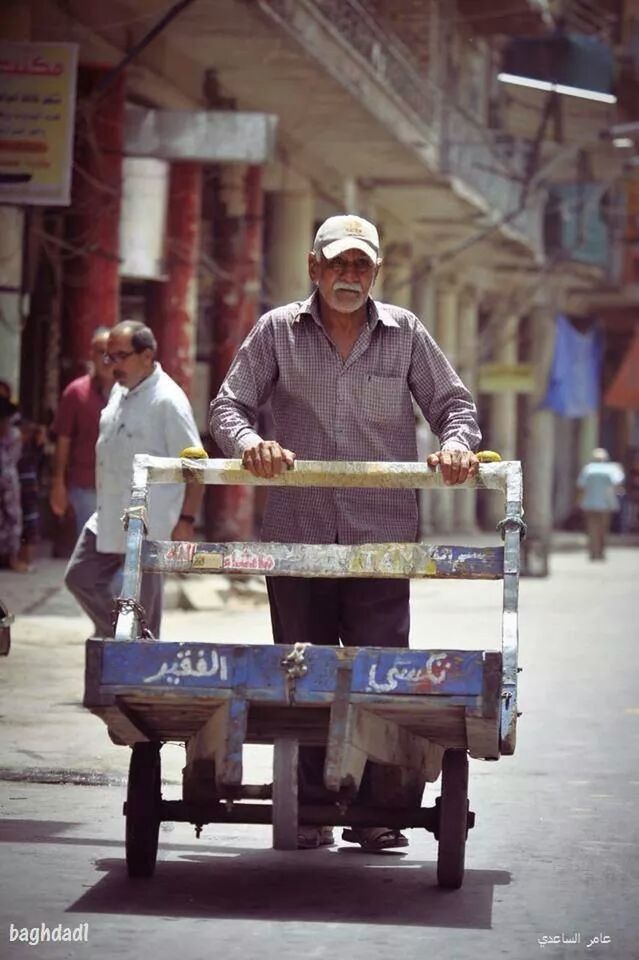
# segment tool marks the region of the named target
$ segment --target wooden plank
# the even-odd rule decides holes
[[[272,816],[273,830],[273,848],[277,850],[296,850],[299,825],[298,786],[298,761],[299,751],[297,738],[292,737],[278,737],[274,743]]]
[[[242,783],[242,756],[246,727],[248,709],[246,701],[239,697],[233,697],[218,707],[196,734],[188,740],[186,750],[186,765],[184,771],[184,797],[190,801],[212,799],[219,791],[228,792],[229,788],[239,787]]]
[[[411,732],[399,724],[390,722],[363,708],[355,708],[352,736],[354,746],[367,754],[368,758],[379,763],[410,768],[418,771],[429,781],[437,778],[441,765],[442,748],[426,739]]]
[[[145,541],[141,560],[145,571],[166,573],[179,572],[223,574],[244,573],[267,574],[271,576],[296,576],[340,578],[363,577],[497,580],[503,576],[503,547],[471,547],[455,545],[437,545],[422,543],[378,543],[353,545],[250,542],[199,543],[175,541]]]
[[[351,799],[355,797],[360,786],[367,760],[366,754],[353,747],[350,737],[354,709],[350,704],[353,659],[349,658],[340,662],[337,672],[333,702],[331,706],[324,769],[324,784],[327,789],[336,791]]]
[[[132,745],[138,742],[145,742],[149,740],[148,731],[145,731],[132,720],[115,705],[111,706],[90,707],[91,712],[102,719],[108,728],[109,734],[113,742],[119,745]]]
[[[345,792],[350,795],[359,787],[367,759],[378,763],[402,767],[418,771],[426,780],[436,780],[441,768],[442,747],[412,733],[398,723],[390,721],[361,707],[348,705],[344,734],[340,727],[333,736],[329,729],[329,743],[333,749],[327,752],[324,780],[327,789]]]

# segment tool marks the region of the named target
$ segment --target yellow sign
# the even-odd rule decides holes
[[[193,569],[207,568],[208,569],[223,569],[223,557],[221,554],[213,553],[204,553],[196,552],[191,565]]]
[[[534,370],[532,364],[526,363],[515,363],[511,364],[499,363],[484,363],[479,366],[479,380],[478,387],[480,393],[499,393],[503,392],[524,393],[533,393],[535,388],[534,377]]]
[[[0,41],[0,202],[16,204],[69,205],[70,197],[78,46],[71,43],[16,43]]]

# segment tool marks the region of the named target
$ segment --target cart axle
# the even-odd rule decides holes
[[[438,807],[411,809],[368,807],[352,805],[345,809],[342,804],[303,805],[299,805],[299,821],[300,825],[369,827],[382,825],[397,829],[408,828],[423,828],[432,833],[437,834]],[[211,823],[243,823],[272,824],[272,805],[265,803],[227,803],[195,804],[182,801],[160,801],[159,818],[161,822],[185,822],[200,825]],[[468,811],[468,830],[475,825],[475,813]],[[122,813],[128,812],[126,802]]]

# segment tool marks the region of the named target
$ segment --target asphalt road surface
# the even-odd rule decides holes
[[[639,674],[637,610],[639,550],[617,548],[605,563],[590,563],[582,552],[554,554],[550,579],[522,581],[520,719],[516,754],[494,763],[471,761],[470,800],[478,820],[468,839],[465,884],[459,892],[441,892],[436,885],[436,845],[430,833],[411,830],[409,850],[368,855],[341,841],[333,848],[285,853],[270,850],[270,829],[257,826],[206,826],[199,841],[188,825],[162,825],[158,868],[152,881],[128,881],[124,865],[122,804],[129,750],[112,745],[101,722],[81,708],[84,639],[88,624],[61,592],[14,626],[12,652],[0,662],[2,745],[0,780],[2,867],[0,957],[152,958],[159,960],[223,957],[227,960],[340,960],[532,958],[639,960]],[[414,583],[412,645],[420,647],[499,647],[500,583]],[[270,642],[266,606],[245,604],[218,612],[169,612],[164,639],[225,639]],[[183,749],[170,745],[163,749],[164,796],[177,800]],[[269,748],[246,748],[245,781],[255,783],[271,780]],[[24,943],[19,936],[40,937],[44,931],[84,938],[76,941]],[[429,787],[424,802],[430,806],[439,790]]]

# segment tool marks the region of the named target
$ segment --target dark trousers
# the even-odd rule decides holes
[[[408,647],[410,620],[409,601],[410,581],[406,579],[330,579],[326,578],[266,577],[274,642],[289,645],[299,642],[326,645],[361,646]],[[299,753],[299,794],[301,802],[322,801],[330,797],[323,785],[325,747],[301,746]],[[359,798],[364,799],[368,777],[365,773]]]
[[[596,560],[605,558],[605,549],[611,521],[611,512],[607,511],[585,510],[584,513],[586,530],[588,538],[588,546],[590,559]]]
[[[100,637],[113,637],[113,609],[114,603],[113,586],[114,576],[122,569],[125,554],[97,552],[96,535],[84,526],[65,572],[65,584],[80,605],[94,623],[94,635]],[[159,638],[162,610],[163,576],[146,572],[142,574],[140,602],[145,610],[147,622],[154,636]]]

